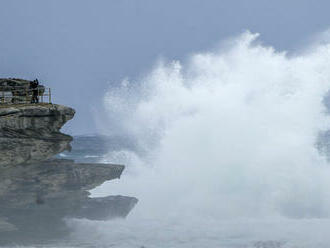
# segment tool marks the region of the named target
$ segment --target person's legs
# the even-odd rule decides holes
[[[32,97],[33,101],[33,103],[38,103],[39,102],[38,95],[38,91],[34,90],[33,93]]]

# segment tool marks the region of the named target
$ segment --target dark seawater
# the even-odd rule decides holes
[[[119,151],[123,149],[134,149],[134,147],[127,137],[116,136],[110,137],[99,135],[83,135],[81,136],[75,136],[73,142],[71,143],[72,147],[72,151],[67,151],[62,153],[57,156],[59,158],[71,159],[77,162],[91,163],[96,162],[100,162],[108,152],[113,151]]]

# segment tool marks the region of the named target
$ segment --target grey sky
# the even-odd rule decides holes
[[[91,133],[96,131],[91,110],[99,105],[102,97],[109,84],[119,82],[125,77],[134,78],[148,70],[160,56],[170,59],[183,59],[191,53],[210,49],[223,39],[237,34],[246,29],[260,33],[263,42],[282,50],[293,50],[311,35],[324,30],[330,26],[330,1],[282,0],[273,1],[257,0],[112,0],[0,0],[0,77],[21,77],[31,79],[37,77],[44,83],[53,88],[55,102],[73,106],[77,111],[76,119],[70,123],[69,131],[74,134]]]

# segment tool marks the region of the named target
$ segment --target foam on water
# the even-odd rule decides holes
[[[327,219],[330,214],[330,167],[324,157],[320,155],[315,147],[316,139],[320,131],[329,128],[329,121],[323,101],[330,87],[330,45],[326,43],[311,47],[307,51],[295,56],[289,56],[284,52],[278,52],[257,42],[258,35],[247,32],[225,43],[217,51],[195,54],[184,64],[177,61],[169,62],[159,62],[150,73],[138,82],[123,81],[121,87],[111,88],[104,98],[108,121],[107,135],[121,134],[131,137],[137,145],[135,150],[109,152],[106,161],[126,163],[128,172],[120,181],[107,183],[92,192],[96,196],[110,193],[136,196],[140,201],[127,221],[110,222],[105,225],[106,229],[101,232],[111,240],[129,240],[132,234],[136,244],[157,247],[164,242],[170,242],[169,247],[191,247],[195,244],[205,243],[205,247],[213,247],[231,237],[248,242],[254,239],[274,239],[285,242],[298,242],[322,245],[330,241],[325,239],[306,240],[307,232],[317,232],[330,225]],[[267,235],[262,231],[265,225],[270,229]],[[292,236],[285,234],[280,229],[291,231]],[[110,226],[122,231],[111,231]],[[299,224],[303,227],[293,231]],[[151,235],[155,231],[160,235]]]

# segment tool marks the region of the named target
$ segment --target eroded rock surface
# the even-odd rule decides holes
[[[63,235],[62,231],[67,229],[63,218],[83,218],[93,220],[107,220],[120,217],[126,217],[127,215],[137,202],[137,198],[122,196],[113,196],[94,198],[90,198],[88,190],[92,189],[106,181],[119,178],[125,167],[121,165],[109,164],[77,164],[70,160],[50,160],[44,162],[26,165],[17,165],[0,169],[0,221],[0,241],[10,242],[9,237],[18,240],[29,240],[34,241],[40,239],[47,239],[51,237]]]
[[[64,134],[59,131],[64,124],[69,120],[73,118],[75,111],[71,108],[65,106],[49,104],[32,104],[30,105],[16,105],[0,106],[0,166],[13,165],[23,163],[29,163],[46,160],[59,153],[65,150],[69,150],[72,137]]]
[[[126,216],[138,201],[135,197],[117,196],[111,196],[95,198],[91,198],[89,191],[107,181],[116,179],[120,177],[124,169],[123,165],[108,164],[76,163],[72,160],[54,159],[53,156],[65,150],[70,150],[70,144],[72,137],[60,132],[61,127],[74,116],[75,112],[72,108],[59,105],[47,104],[22,104],[18,105],[8,104],[0,104],[0,245],[24,245],[46,243],[50,240],[61,239],[70,233],[65,222],[65,218],[81,218],[93,220],[106,220]]]

